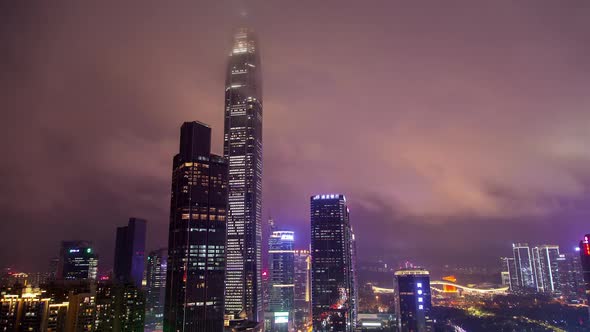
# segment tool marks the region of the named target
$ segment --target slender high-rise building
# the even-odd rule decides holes
[[[303,330],[311,320],[311,310],[310,277],[311,259],[309,250],[295,250],[294,271],[294,324],[296,330]]]
[[[516,269],[517,279],[519,288],[524,289],[536,289],[536,284],[535,271],[533,267],[531,253],[529,245],[525,243],[518,243],[513,245],[513,249],[514,261]]]
[[[225,260],[227,190],[227,164],[224,158],[211,154],[211,129],[206,125],[195,122],[185,122],[181,128],[180,151],[173,160],[168,256],[164,318],[164,331],[185,331],[196,332],[219,331],[223,330],[223,303]]]
[[[160,331],[163,329],[163,319],[165,295],[167,260],[167,256],[168,252],[167,247],[149,252],[147,260],[146,283],[146,302],[145,325],[145,332]]]
[[[541,292],[552,293],[559,290],[559,272],[558,268],[559,246],[555,245],[540,245],[542,246],[537,246],[532,249],[533,259],[533,263],[535,271],[537,284],[537,291]]]
[[[582,271],[583,281],[585,293],[588,301],[590,304],[590,234],[586,234],[583,239],[579,244],[580,260]]]
[[[270,295],[268,312],[265,316],[265,324],[269,330],[277,332],[288,331],[293,322],[294,284],[294,232],[290,231],[273,231],[269,238],[269,269],[270,277],[269,284]]]
[[[137,289],[141,289],[144,270],[145,268],[145,253],[146,231],[146,220],[137,218],[130,218],[127,226],[117,227],[116,240],[116,244],[114,262],[114,277],[116,281],[128,283],[133,283]]]
[[[395,294],[395,309],[398,320],[398,329],[402,332],[423,332],[432,331],[432,320],[430,316],[431,305],[430,282],[429,272],[422,269],[403,269],[395,272],[394,284]]]
[[[334,194],[311,196],[311,259],[312,315],[314,331],[353,331],[356,324],[356,307],[354,253],[354,237],[349,219],[349,212],[344,195]]]
[[[573,253],[563,253],[557,258],[559,274],[559,291],[566,299],[575,301],[584,297],[585,290],[584,289],[584,282],[582,274],[582,269],[579,252]]]
[[[260,321],[262,309],[261,260],[261,241],[262,237],[261,222],[262,176],[262,95],[260,51],[256,36],[252,30],[243,28],[234,33],[232,50],[229,55],[225,89],[225,110],[224,155],[229,162],[228,189],[227,254],[227,266],[225,284],[225,307],[227,314],[252,321]]]
[[[519,289],[518,280],[516,269],[515,261],[513,257],[501,257],[501,265],[502,272],[505,272],[506,278],[506,283],[511,291],[515,291]],[[503,283],[504,285],[504,280]]]

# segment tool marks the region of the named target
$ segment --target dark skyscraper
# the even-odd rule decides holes
[[[312,311],[314,331],[352,331],[355,326],[355,282],[353,265],[354,259],[354,237],[350,223],[348,207],[344,195],[317,195],[311,197],[311,276],[312,298]]]
[[[559,256],[557,260],[559,273],[560,291],[565,298],[576,300],[584,296],[585,291],[584,288],[584,280],[582,274],[582,270],[579,252],[573,253],[564,253]]]
[[[60,250],[58,267],[56,278],[64,280],[82,280],[86,279],[95,280],[97,273],[98,257],[94,252],[91,242],[85,241],[62,241]]]
[[[118,281],[133,283],[140,290],[145,266],[145,252],[146,230],[146,220],[135,218],[130,218],[127,226],[117,228],[115,253],[114,262],[114,278]]]
[[[580,251],[580,260],[582,269],[582,273],[584,284],[584,288],[585,292],[588,302],[590,302],[590,234],[586,234],[583,239],[580,243],[579,247]]]
[[[224,158],[211,154],[211,129],[206,125],[195,122],[186,122],[181,126],[180,151],[174,158],[173,162],[168,257],[164,319],[164,331],[189,331],[194,332],[221,331],[223,327],[223,307],[224,283],[226,226],[227,186],[227,164]]]
[[[147,259],[146,288],[146,302],[145,329],[147,332],[156,331],[161,331],[163,328],[163,319],[165,296],[167,262],[168,248],[163,248],[150,252]]]
[[[398,327],[401,332],[422,332],[431,331],[432,325],[430,315],[431,305],[430,282],[429,272],[421,269],[404,269],[395,272],[394,282],[395,296],[395,308],[398,319]]]
[[[244,316],[253,321],[259,321],[262,307],[261,262],[261,241],[262,237],[261,222],[262,178],[262,95],[260,50],[256,36],[250,29],[242,28],[235,33],[228,63],[225,90],[225,112],[224,155],[229,163],[229,185],[227,235],[227,267],[225,287],[225,309],[228,314]]]

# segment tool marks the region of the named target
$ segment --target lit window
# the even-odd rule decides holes
[[[422,294],[422,290],[418,290],[417,292],[420,296]]]
[[[423,310],[423,305],[419,305],[418,308],[419,310]]]
[[[418,300],[418,302],[422,303],[423,302],[423,298],[421,297],[419,297]]]
[[[418,282],[417,284],[417,288],[422,288],[422,283]]]

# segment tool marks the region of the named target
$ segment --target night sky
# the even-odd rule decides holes
[[[61,239],[94,240],[103,271],[112,265],[116,226],[125,225],[129,216],[149,219],[148,250],[166,246],[172,157],[178,150],[179,128],[183,121],[198,120],[212,125],[214,152],[222,152],[225,65],[233,31],[244,13],[259,35],[263,66],[264,106],[264,221],[271,213],[279,226],[294,229],[301,248],[309,241],[309,196],[318,193],[345,193],[349,202],[361,260],[406,259],[425,264],[493,264],[499,255],[509,255],[511,242],[554,243],[569,251],[590,227],[590,2],[586,1],[353,1],[189,1],[61,2],[57,1],[3,2],[0,6],[0,96],[2,115],[0,123],[0,266],[10,265],[27,270],[46,270],[49,257],[57,254]]]

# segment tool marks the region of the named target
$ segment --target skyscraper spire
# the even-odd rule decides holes
[[[261,249],[262,233],[261,229],[262,169],[262,117],[263,111],[261,73],[261,65],[257,38],[250,28],[240,28],[234,33],[232,48],[228,61],[225,91],[225,110],[224,155],[229,163],[227,238],[227,267],[225,285],[225,305],[226,313],[235,317],[244,316],[251,321],[260,321],[262,308],[261,263]]]

